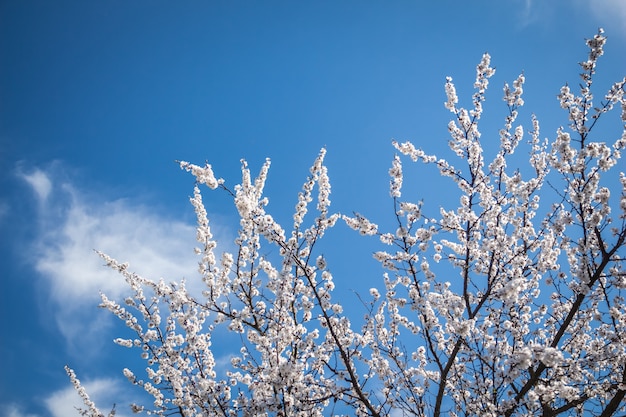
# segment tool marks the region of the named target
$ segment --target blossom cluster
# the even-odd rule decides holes
[[[102,295],[102,305],[125,323],[133,337],[114,339],[118,345],[139,350],[147,365],[144,370],[123,369],[125,378],[151,395],[152,404],[132,404],[132,411],[162,416],[320,416],[336,415],[377,416],[401,415],[432,416],[612,415],[626,408],[626,175],[617,171],[626,142],[625,78],[613,85],[598,105],[593,103],[592,82],[606,39],[601,31],[588,42],[589,59],[581,64],[583,84],[577,94],[564,85],[557,99],[567,114],[567,126],[559,128],[553,141],[541,140],[538,120],[532,115],[528,131],[516,124],[524,101],[524,74],[503,87],[507,112],[493,158],[487,161],[479,127],[490,79],[496,72],[487,53],[478,64],[470,109],[461,107],[452,78],[445,79],[446,107],[454,116],[448,126],[450,151],[455,164],[417,148],[411,142],[393,143],[396,152],[389,173],[395,227],[387,231],[363,214],[344,215],[330,211],[330,180],[321,150],[296,201],[292,225],[286,229],[267,210],[268,200],[263,193],[271,161],[267,160],[254,180],[246,162],[242,161],[242,182],[231,190],[210,168],[180,162],[201,183],[229,194],[240,218],[235,251],[219,254],[198,184],[190,200],[196,212],[199,270],[205,288],[200,295],[187,290],[185,282],[173,283],[145,278],[131,272],[128,266],[100,253],[101,257],[126,280],[132,293],[121,304]],[[364,317],[349,318],[355,308],[345,306],[332,295],[337,282],[317,244],[339,220],[363,236],[376,236],[383,247],[373,254],[384,270],[380,285],[360,292]],[[431,210],[426,203],[403,200],[402,187],[407,182],[402,165],[404,156],[417,163],[436,166],[440,174],[450,180],[459,205]],[[617,106],[621,111],[621,133],[610,142],[594,140],[595,125]],[[227,334],[239,344],[224,366],[215,358],[214,337]],[[102,416],[70,368],[66,370],[85,403],[84,416]],[[520,169],[519,149],[527,143],[528,169]]]

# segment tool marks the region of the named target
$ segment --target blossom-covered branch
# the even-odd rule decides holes
[[[625,409],[626,383],[626,174],[617,170],[626,144],[625,78],[615,83],[598,103],[592,94],[593,81],[606,39],[601,29],[587,44],[590,56],[580,64],[582,82],[577,94],[566,84],[557,97],[567,120],[551,141],[541,139],[539,120],[532,114],[526,131],[518,121],[524,102],[524,74],[503,87],[506,116],[498,133],[483,139],[480,128],[490,80],[496,74],[487,53],[478,64],[470,109],[461,106],[452,77],[445,78],[446,107],[453,114],[449,126],[451,159],[430,155],[410,142],[392,143],[396,151],[389,172],[394,227],[386,231],[365,214],[344,215],[331,211],[329,177],[322,149],[298,195],[291,226],[283,227],[267,210],[269,200],[263,193],[270,165],[268,158],[255,179],[243,160],[241,184],[231,189],[215,176],[211,165],[179,164],[197,178],[191,201],[197,215],[199,273],[204,286],[201,295],[188,290],[184,282],[168,283],[139,276],[104,253],[99,255],[128,282],[130,294],[121,304],[102,295],[102,306],[122,320],[134,336],[114,340],[120,346],[140,349],[146,370],[123,369],[125,378],[151,395],[151,404],[132,404],[132,411],[162,416],[388,416],[392,415],[433,416],[612,415]],[[378,287],[358,289],[364,315],[333,297],[335,285],[345,285],[345,277],[335,278],[318,244],[339,221],[366,238],[378,237],[381,247],[373,254],[383,269]],[[434,210],[438,203],[407,200],[403,188],[414,179],[405,175],[405,162],[432,166],[449,181],[459,204]],[[219,253],[202,198],[201,183],[230,196],[240,220],[234,251]],[[238,343],[227,364],[218,366],[213,346],[216,336],[229,333]],[[594,128],[615,109],[621,110],[616,138],[596,140]],[[84,416],[102,416],[70,368],[66,370],[85,403]]]

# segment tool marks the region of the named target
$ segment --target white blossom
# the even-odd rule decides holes
[[[470,109],[462,107],[451,77],[445,80],[446,107],[453,115],[448,127],[451,160],[428,154],[408,141],[391,143],[396,152],[390,167],[391,221],[374,222],[362,214],[345,215],[331,211],[330,182],[322,148],[297,196],[291,224],[284,228],[270,211],[264,189],[270,166],[268,158],[254,179],[246,161],[241,161],[241,182],[230,190],[207,163],[202,167],[181,161],[180,166],[197,178],[190,201],[196,213],[201,292],[188,291],[185,281],[173,282],[136,275],[127,264],[98,252],[108,267],[116,270],[129,285],[121,303],[101,294],[101,305],[129,329],[113,343],[137,350],[147,367],[121,370],[127,381],[150,396],[146,404],[131,404],[132,412],[161,416],[326,416],[341,412],[358,416],[435,416],[612,415],[624,408],[626,348],[626,271],[626,175],[622,172],[621,153],[626,146],[624,80],[617,81],[594,106],[593,79],[606,39],[601,31],[587,42],[590,52],[583,63],[579,92],[565,84],[556,98],[567,119],[550,140],[540,140],[539,121],[531,115],[529,129],[520,112],[524,104],[524,73],[504,87],[505,115],[502,128],[482,137],[481,120],[490,80],[495,74],[489,53],[483,55],[477,67]],[[340,217],[358,239],[376,236],[373,257],[384,270],[374,287],[367,278],[343,273],[356,260],[342,255],[342,249],[321,242]],[[229,195],[239,219],[234,251],[217,251],[225,245],[213,237],[200,183]],[[403,159],[428,166],[450,182],[455,197],[433,202],[410,201],[400,190],[421,185],[424,178],[409,178],[402,166]],[[65,370],[86,407],[81,415],[103,417],[70,367]],[[620,128],[596,139],[595,125],[618,107]],[[222,336],[230,331],[239,342],[225,362],[213,354]],[[519,154],[529,155],[527,167],[521,167]],[[333,262],[343,262],[346,269],[335,269]],[[495,136],[495,149],[484,149]]]

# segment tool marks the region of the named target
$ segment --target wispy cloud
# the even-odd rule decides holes
[[[128,396],[124,383],[126,381],[118,381],[111,379],[95,379],[97,380],[88,381],[83,384],[84,387],[89,394],[91,400],[95,402],[100,409],[100,411],[106,415],[110,412],[116,401],[120,404],[127,404],[133,401]],[[66,388],[52,393],[49,397],[45,399],[45,405],[51,417],[64,417],[77,415],[77,408],[85,408],[81,399],[72,386]],[[116,408],[116,417],[130,416],[130,412],[125,406]]]
[[[532,0],[522,0],[521,3],[522,4],[521,9],[518,13],[519,17],[519,22],[523,28],[524,27],[532,23],[536,18],[536,13],[534,13],[533,4]]]
[[[58,163],[45,168],[17,169],[16,173],[32,191],[37,201],[37,233],[24,255],[40,277],[39,285],[49,294],[42,307],[54,321],[67,343],[67,363],[95,361],[111,338],[107,336],[117,319],[106,311],[96,308],[100,300],[100,291],[118,300],[131,293],[122,276],[106,267],[103,260],[93,251],[98,249],[122,262],[128,262],[131,270],[150,279],[172,281],[187,280],[187,287],[196,291],[203,286],[197,271],[198,258],[193,249],[197,244],[195,225],[168,216],[164,207],[157,211],[145,202],[111,198],[79,188],[68,179],[68,175]],[[128,392],[121,392],[127,385],[126,380],[93,379],[84,384],[89,394],[99,407],[112,407],[114,401],[125,406],[131,402]],[[75,407],[83,404],[69,382],[65,388],[53,392],[45,401],[49,416],[56,417],[76,415]],[[10,417],[40,417],[32,414],[26,414],[26,408],[13,404],[0,404],[0,414]],[[224,226],[215,229],[216,239],[230,247],[231,235]],[[128,410],[119,409],[117,415],[128,414]],[[90,373],[98,373],[97,367]],[[110,409],[102,408],[107,414]]]
[[[9,417],[38,417],[37,415],[24,412],[23,407],[17,404],[8,404],[4,405],[0,405],[0,412],[2,416]]]
[[[39,200],[47,199],[46,206],[40,206],[39,223],[40,232],[32,246],[32,264],[45,281],[49,292],[49,301],[58,327],[70,346],[82,350],[88,342],[111,323],[109,314],[94,307],[99,303],[99,293],[103,292],[112,298],[119,298],[130,292],[122,276],[106,267],[93,250],[99,250],[123,262],[129,262],[131,270],[152,279],[163,278],[167,281],[178,281],[183,278],[198,282],[197,267],[198,258],[193,251],[195,244],[195,225],[186,223],[155,213],[148,206],[126,200],[106,200],[77,189],[54,172],[36,169],[31,172],[18,173],[34,191]]]
[[[552,19],[554,14],[553,11],[556,6],[550,2],[531,0],[516,0],[517,8],[515,24],[519,27],[523,28]]]
[[[584,0],[584,4],[589,11],[591,11],[598,21],[598,25],[603,27],[609,31],[609,36],[614,32],[626,38],[626,1],[622,0]]]
[[[626,38],[626,1],[622,0],[563,0],[555,2],[551,2],[532,0],[516,0],[517,6],[517,24],[522,27],[526,27],[537,23],[548,24],[561,15],[563,11],[568,9],[572,11],[576,10],[584,15],[591,22],[599,27],[604,27],[610,36],[617,34]]]
[[[19,172],[19,176],[29,184],[34,192],[37,198],[41,202],[45,202],[47,199],[52,189],[52,184],[45,172],[39,169],[35,169],[28,173]]]

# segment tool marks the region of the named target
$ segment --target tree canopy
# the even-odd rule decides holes
[[[197,216],[199,272],[205,285],[202,294],[192,294],[183,282],[173,283],[142,277],[104,253],[99,253],[109,266],[123,274],[131,293],[124,301],[115,301],[102,294],[102,305],[132,329],[135,337],[115,339],[118,345],[139,349],[146,362],[146,370],[124,369],[125,377],[153,397],[150,404],[132,404],[133,411],[158,415],[205,416],[430,416],[613,415],[626,407],[626,274],[624,267],[626,236],[626,175],[620,171],[621,153],[626,146],[626,76],[597,98],[593,92],[594,74],[606,40],[602,30],[586,42],[590,53],[580,65],[581,78],[574,89],[564,84],[557,100],[567,120],[551,140],[541,138],[539,120],[532,115],[527,133],[517,119],[523,103],[524,74],[503,87],[503,98],[507,111],[493,158],[487,156],[479,128],[490,79],[495,72],[487,53],[478,63],[470,109],[461,107],[452,78],[445,79],[446,107],[451,113],[449,146],[455,159],[447,159],[426,153],[410,142],[392,142],[397,153],[389,169],[394,228],[385,230],[363,214],[333,213],[330,202],[331,186],[322,148],[298,196],[291,225],[281,225],[267,210],[268,201],[263,192],[270,164],[269,158],[254,179],[244,160],[241,183],[230,189],[209,164],[179,163],[197,179],[191,200]],[[360,292],[361,316],[333,296],[333,289],[344,282],[317,247],[330,229],[343,223],[367,238],[379,238],[381,248],[373,254],[385,271],[378,286]],[[404,184],[417,179],[403,175],[403,163],[425,164],[451,181],[450,192],[459,194],[458,204],[431,214],[424,211],[422,202],[403,199]],[[219,251],[202,198],[202,186],[230,195],[240,220],[235,252]],[[239,335],[240,345],[231,352],[229,364],[218,364],[213,349],[218,333],[226,331]],[[66,370],[85,403],[83,414],[94,417],[103,415],[86,393],[72,369]],[[615,111],[620,114],[614,137],[596,135],[597,125]],[[520,167],[520,153],[528,155]]]

